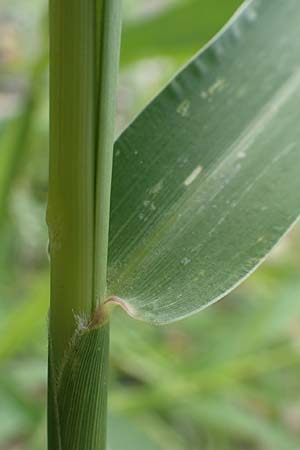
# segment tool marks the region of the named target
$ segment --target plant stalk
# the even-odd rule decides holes
[[[49,450],[104,450],[106,414],[108,341],[109,325],[102,306],[106,295],[107,260],[110,199],[117,83],[121,27],[121,0],[50,0],[50,159],[47,221],[49,229],[49,249],[51,264],[51,294],[49,328]]]

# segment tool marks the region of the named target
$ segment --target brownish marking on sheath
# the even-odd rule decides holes
[[[102,304],[100,304],[95,310],[90,322],[89,321],[88,328],[91,329],[96,329],[103,325],[108,320],[104,305]]]

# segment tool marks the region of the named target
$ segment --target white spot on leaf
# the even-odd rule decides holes
[[[241,151],[237,154],[237,158],[239,159],[243,159],[246,158],[246,153],[242,151]]]
[[[181,260],[181,264],[185,266],[191,263],[193,261],[189,258],[185,257]]]
[[[186,179],[184,182],[184,184],[186,187],[192,184],[200,174],[202,172],[203,168],[201,165],[198,165],[193,171]]]
[[[163,186],[163,179],[161,180],[152,188],[151,187],[150,194],[155,195],[156,195],[162,190]]]
[[[188,117],[190,108],[190,101],[187,99],[185,99],[185,100],[181,102],[177,108],[177,113],[183,117]]]
[[[208,90],[208,94],[212,96],[215,92],[219,92],[223,90],[225,88],[226,84],[225,80],[223,79],[218,79],[214,84],[210,86]]]

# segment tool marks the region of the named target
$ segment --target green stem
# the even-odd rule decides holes
[[[54,362],[59,367],[68,344],[76,329],[76,315],[90,317],[92,310],[94,229],[94,200],[96,105],[95,52],[94,0],[50,0],[50,155],[49,192],[47,218],[49,231],[51,266],[51,292],[50,333],[54,355]]]
[[[121,0],[50,0],[50,169],[47,219],[49,230],[51,269],[51,294],[49,336],[49,408],[48,413],[49,433],[49,450],[83,449],[88,450],[104,450],[106,413],[108,341],[109,325],[100,304],[105,301],[106,289],[108,238],[111,181],[117,82],[121,24]]]
[[[120,0],[50,0],[50,165],[49,196],[47,217],[50,239],[51,271],[51,310],[50,325],[57,366],[61,363],[65,349],[76,328],[76,316],[89,318],[96,307],[105,298],[110,196],[114,131],[117,75],[120,43],[121,13]]]

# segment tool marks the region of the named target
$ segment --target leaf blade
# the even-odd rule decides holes
[[[228,293],[254,270],[298,218],[300,209],[299,171],[300,167],[300,134],[297,128],[300,87],[300,71],[297,46],[297,25],[300,15],[300,5],[294,0],[284,5],[278,0],[276,5],[260,0],[252,0],[243,7],[221,34],[186,66],[120,137],[115,146],[109,257],[110,276],[108,301],[121,304],[133,317],[159,324],[171,322],[195,313]]]

